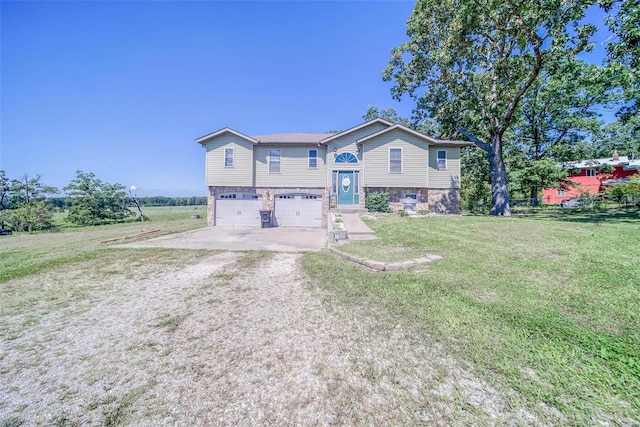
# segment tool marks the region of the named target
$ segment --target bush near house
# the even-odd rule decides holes
[[[365,202],[365,207],[371,212],[390,212],[389,199],[389,194],[385,192],[375,192],[367,194]]]

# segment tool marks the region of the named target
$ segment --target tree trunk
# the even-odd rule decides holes
[[[530,201],[531,206],[536,206],[539,204],[538,197],[538,188],[539,187],[535,186],[531,188],[530,197],[531,200]]]
[[[490,165],[492,204],[490,215],[503,216],[510,216],[511,212],[509,202],[509,195],[508,191],[506,169],[502,154],[502,144],[501,135],[491,135],[491,146],[488,155],[488,160]]]

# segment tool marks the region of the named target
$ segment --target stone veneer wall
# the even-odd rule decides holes
[[[249,193],[261,195],[263,202],[263,209],[272,209],[274,202],[275,196],[282,194],[310,194],[322,196],[322,217],[323,226],[327,225],[327,213],[329,209],[329,193],[330,189],[326,188],[272,188],[254,187],[232,186],[209,186],[207,209],[207,226],[214,226],[215,212],[215,195],[222,193]]]
[[[365,188],[365,200],[368,193],[385,192],[389,194],[390,207],[393,212],[404,210],[404,204],[405,194],[409,193],[413,193],[418,195],[416,206],[417,211],[429,209],[428,204],[428,188],[393,188],[371,187]]]
[[[459,204],[460,202],[458,189],[439,189],[417,188],[393,188],[369,187],[365,189],[365,199],[367,194],[375,192],[385,192],[389,194],[390,206],[391,210],[396,212],[404,209],[404,201],[406,193],[412,193],[418,195],[416,206],[416,211],[427,210],[431,212],[445,214],[455,214],[459,213]]]
[[[428,195],[430,211],[445,214],[456,214],[460,213],[460,196],[459,189],[430,189]]]

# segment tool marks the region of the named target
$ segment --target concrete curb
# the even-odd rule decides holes
[[[442,256],[429,254],[422,258],[418,258],[414,260],[409,260],[401,262],[387,263],[375,261],[362,257],[346,253],[339,250],[332,246],[328,246],[329,251],[350,261],[378,271],[397,271],[401,269],[409,268],[415,265],[431,262],[443,259]]]

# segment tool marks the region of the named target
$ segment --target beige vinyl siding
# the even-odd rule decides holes
[[[380,187],[427,187],[428,180],[427,169],[429,152],[427,142],[399,130],[394,130],[363,142],[363,155],[364,167],[363,186]],[[389,148],[400,148],[402,152],[402,173],[389,173]]]
[[[436,146],[431,146],[429,150],[429,188],[459,188],[460,176],[460,147],[449,147],[445,148]],[[438,150],[445,150],[447,154],[446,165],[446,170],[437,170],[437,154]]]
[[[327,182],[331,183],[331,174],[333,170],[362,170],[362,154],[357,152],[358,148],[356,141],[359,139],[389,127],[381,123],[373,123],[371,125],[335,139],[327,144],[326,158],[327,160]],[[337,150],[335,154],[339,154],[343,152],[350,152],[358,157],[358,164],[348,163],[342,163],[336,164],[334,161],[335,156],[333,150]]]
[[[207,142],[206,147],[206,186],[253,186],[253,144],[246,140],[230,133],[226,133],[215,138]],[[233,163],[234,167],[225,167],[225,148],[233,148],[234,156]]]
[[[296,188],[321,187],[326,187],[326,167],[325,163],[326,151],[324,147],[313,146],[307,145],[303,146],[281,145],[272,144],[274,145],[263,145],[255,147],[255,168],[256,172],[255,185],[258,187],[292,187]],[[269,173],[268,162],[268,157],[269,149],[281,149],[281,166],[280,173]],[[311,169],[308,166],[308,156],[310,148],[318,150],[317,164],[317,168]]]

